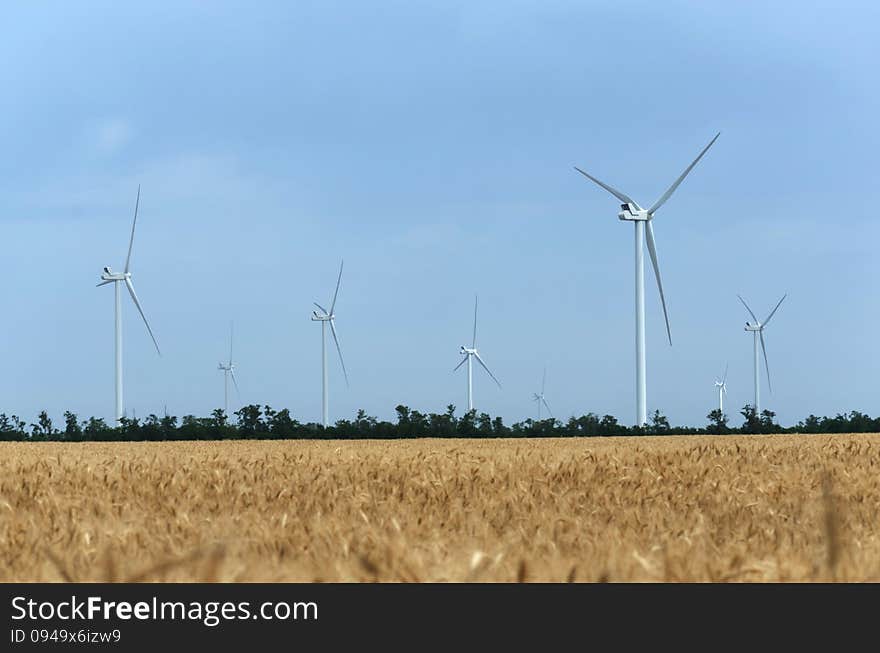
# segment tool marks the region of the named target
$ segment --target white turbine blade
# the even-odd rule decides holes
[[[671,336],[671,332],[668,317],[665,299],[657,256],[652,224],[651,221],[646,221],[647,244],[657,283],[659,291],[664,314],[668,338],[670,346],[672,345]]]
[[[595,183],[609,192],[623,202],[632,204],[638,206],[636,202],[623,193],[608,185],[575,166],[574,169]]]
[[[233,324],[231,321],[230,326],[230,344],[229,363],[230,367],[232,365],[233,343]]]
[[[313,302],[313,304],[321,310],[325,315],[329,315],[329,314],[325,308],[324,308],[316,302]]]
[[[501,388],[501,384],[494,375],[489,369],[480,356],[480,355],[475,353],[474,355],[479,363],[496,383],[500,389]]]
[[[739,295],[737,295],[738,297],[754,320],[756,324],[760,324],[757,318],[753,312],[742,297]]]
[[[542,383],[542,390],[541,395],[543,398],[544,392],[545,394],[546,374],[546,367],[545,367],[543,372]]]
[[[765,367],[767,375],[768,385],[768,389],[772,394],[772,386],[770,377],[769,366],[763,335],[763,328],[759,332],[761,346],[765,363]]]
[[[768,323],[775,313],[784,300],[787,296],[787,292],[780,300],[776,306],[773,310],[764,321],[762,326],[764,326]]]
[[[329,322],[331,330],[332,335],[334,339],[340,360],[347,386],[349,386],[349,382],[340,346],[335,328],[335,322],[332,318]]]
[[[130,259],[132,251],[136,222],[139,204],[140,185],[138,185],[136,204],[131,234],[129,247],[124,270],[125,274],[129,272]]]
[[[472,347],[475,348],[476,337],[477,319],[477,306],[478,298],[475,294],[475,300],[474,321]]]
[[[343,267],[344,261],[341,261],[341,263],[336,287],[332,301],[330,310],[329,314],[332,315],[334,310],[341,281],[342,271],[343,273]]]
[[[726,364],[726,365],[723,377],[722,378],[722,384],[724,384],[726,383],[726,379],[728,374],[729,364]]]
[[[112,283],[113,283],[113,280],[106,280],[96,284],[96,287],[98,287]]]
[[[468,357],[466,354],[465,356],[462,360],[452,371],[454,372],[458,370],[468,359]]]
[[[551,410],[545,399],[542,396],[541,400],[543,403],[543,404],[552,418],[553,418],[553,415]]]
[[[233,370],[229,370],[229,373],[233,381],[233,383],[235,387],[237,395],[240,400],[240,391],[237,382],[235,374]]]
[[[720,131],[701,152],[696,158],[685,170],[663,195],[647,212],[651,215],[661,207],[669,198],[710,147],[711,147],[720,135]]]
[[[162,355],[157,342],[140,304],[131,281],[127,276],[125,279],[125,283],[134,302],[142,318],[160,356]]]

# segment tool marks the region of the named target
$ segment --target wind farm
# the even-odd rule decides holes
[[[533,3],[506,7],[419,3],[378,12],[349,2],[341,8],[271,3],[260,9],[175,7],[167,14],[119,2],[105,9],[100,27],[66,4],[47,15],[27,5],[11,10],[16,28],[1,44],[8,101],[0,107],[0,311],[0,581],[435,582],[872,582],[880,580],[880,403],[876,390],[880,222],[859,208],[880,202],[875,176],[876,120],[870,13],[850,7],[782,9],[739,6],[682,9]]]

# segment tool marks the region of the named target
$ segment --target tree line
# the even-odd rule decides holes
[[[502,418],[473,410],[456,417],[456,407],[450,404],[443,413],[423,413],[403,405],[396,406],[397,422],[379,420],[360,409],[353,420],[340,420],[326,429],[319,424],[299,422],[287,409],[275,410],[268,406],[252,404],[235,411],[233,420],[221,409],[214,410],[209,417],[157,415],[152,414],[143,419],[123,417],[115,427],[94,416],[82,421],[71,411],[64,412],[64,423],[56,425],[45,410],[40,413],[35,422],[28,424],[17,416],[0,413],[0,441],[143,441],[251,439],[387,439],[437,437],[589,437],[632,435],[804,433],[880,432],[880,419],[855,411],[831,418],[812,415],[790,427],[783,427],[776,422],[774,412],[766,410],[759,413],[747,403],[740,412],[744,422],[739,426],[730,426],[728,416],[715,409],[707,415],[708,423],[703,427],[671,426],[667,418],[658,410],[651,416],[650,423],[642,427],[622,425],[613,415],[600,416],[591,412],[565,421],[552,418],[541,420],[527,419],[509,426],[504,424]]]

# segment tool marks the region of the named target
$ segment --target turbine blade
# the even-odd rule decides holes
[[[235,387],[236,393],[240,400],[240,391],[237,382],[235,374],[233,370],[229,370],[230,375],[233,381],[233,383]]]
[[[162,355],[155,337],[147,320],[138,299],[131,281],[130,278],[126,277],[125,282],[132,299],[134,302],[142,318],[160,356]]]
[[[341,349],[335,328],[335,322],[332,318],[329,322],[331,330],[332,336],[333,336],[338,353],[343,371],[346,382],[347,387],[349,387],[349,382],[342,354]]]
[[[229,362],[230,366],[232,365],[232,361],[233,355],[232,357],[233,349],[233,324],[231,321],[230,326],[230,345]]]
[[[543,404],[552,418],[553,418],[553,415],[551,410],[545,399],[542,396],[541,400],[543,403]]]
[[[479,354],[474,354],[474,355],[480,364],[490,376],[497,384],[499,388],[501,388],[501,384],[494,375],[489,369],[482,359]]]
[[[786,293],[771,312],[765,320],[762,326],[766,325],[773,316],[779,307],[787,296],[787,293]]]
[[[768,388],[772,395],[772,386],[770,377],[769,366],[763,335],[763,328],[759,332],[761,346],[765,363],[765,367],[767,375],[768,384]]]
[[[729,364],[726,364],[726,365],[723,377],[722,378],[722,384],[725,384],[728,373]]]
[[[546,377],[546,367],[545,367],[543,372],[542,385],[542,389],[541,396],[543,397],[545,391]]]
[[[476,337],[477,317],[477,303],[478,299],[476,295],[475,296],[474,322],[473,333],[472,348],[475,348]]]
[[[757,318],[753,312],[742,297],[738,294],[738,297],[754,320],[756,324],[760,324]]]
[[[619,199],[620,201],[638,206],[637,203],[625,194],[606,184],[577,167],[575,165],[574,169]]]
[[[140,185],[138,185],[136,204],[130,239],[130,242],[124,270],[125,273],[128,273],[129,269],[135,231],[136,222],[138,211],[139,203]]]
[[[668,338],[670,346],[672,345],[671,334],[666,305],[657,256],[652,224],[650,220],[646,222],[647,244],[657,283],[659,291],[664,314]]]
[[[462,360],[452,371],[454,372],[458,370],[468,359],[468,357],[466,354],[465,356]]]
[[[710,147],[711,147],[720,135],[720,131],[700,153],[696,158],[685,170],[661,197],[647,212],[651,215],[661,207],[669,198]]]
[[[331,304],[331,308],[329,314],[332,315],[334,310],[337,297],[339,290],[343,268],[344,261],[341,261],[341,263],[336,287],[333,298]]]
[[[328,311],[316,302],[313,302],[313,304],[321,310],[325,315],[329,315]]]
[[[114,282],[111,280],[106,280],[96,284],[96,287],[98,287],[112,283]]]

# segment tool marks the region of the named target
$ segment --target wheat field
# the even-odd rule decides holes
[[[0,443],[0,581],[612,581],[880,581],[880,434],[820,436],[643,437],[633,438],[373,441],[253,441],[137,443]]]

